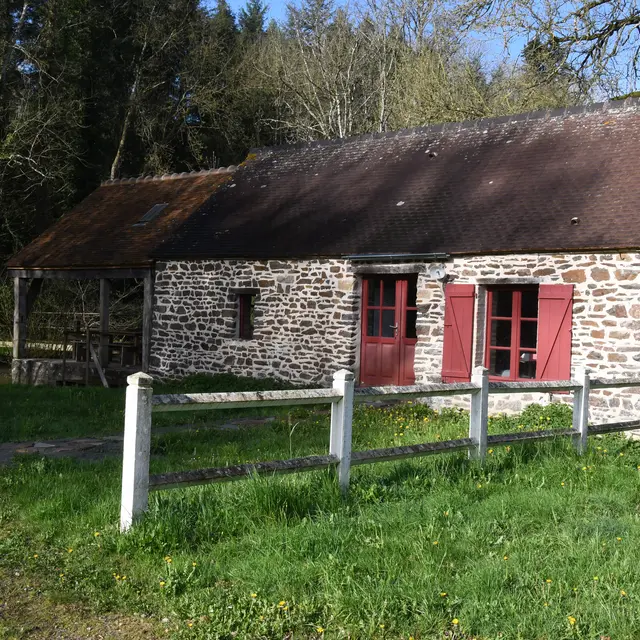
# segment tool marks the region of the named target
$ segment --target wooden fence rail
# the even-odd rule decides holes
[[[582,368],[576,371],[574,379],[562,381],[490,382],[487,369],[479,367],[474,370],[470,383],[434,384],[397,387],[371,387],[355,389],[354,376],[349,370],[335,372],[332,388],[278,391],[153,395],[151,377],[141,372],[128,377],[126,399],[121,511],[121,530],[126,531],[147,508],[149,491],[240,479],[256,474],[279,474],[331,468],[335,466],[341,490],[348,491],[350,470],[352,466],[465,450],[472,459],[484,460],[488,445],[494,446],[571,436],[577,452],[585,452],[588,435],[592,435],[640,429],[640,420],[588,426],[589,395],[591,389],[640,387],[640,377],[617,380],[590,379],[588,371]],[[306,405],[331,403],[331,429],[328,455],[310,456],[286,460],[267,461],[216,468],[149,475],[152,412],[207,410],[237,407]],[[352,452],[353,404],[380,400],[421,398],[448,395],[471,395],[468,438]],[[573,391],[573,428],[488,435],[488,394],[546,392]]]

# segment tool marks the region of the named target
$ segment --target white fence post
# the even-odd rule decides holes
[[[469,458],[482,460],[486,457],[487,443],[488,421],[488,408],[489,386],[488,369],[481,367],[475,367],[470,381],[475,385],[479,387],[479,390],[471,395],[471,404],[469,430],[469,437],[473,442],[475,446],[469,450]]]
[[[584,367],[577,367],[575,373],[574,379],[581,385],[581,388],[574,390],[573,411],[573,428],[576,434],[573,438],[574,446],[579,454],[583,454],[586,450],[587,446],[589,409],[590,379],[589,370]]]
[[[148,508],[149,469],[150,447],[152,416],[152,377],[144,373],[140,372],[127,377],[128,386],[126,392],[124,442],[120,528],[122,532],[128,530],[136,518]]]
[[[347,370],[338,370],[333,377],[333,388],[342,395],[341,399],[332,403],[331,416],[330,449],[330,454],[335,456],[339,459],[338,472],[339,485],[343,493],[347,492],[349,484],[352,441],[352,425],[354,398],[354,374]]]

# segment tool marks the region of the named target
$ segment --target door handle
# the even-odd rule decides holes
[[[393,324],[395,325],[389,325],[389,327],[394,329],[395,330],[399,329],[398,328],[398,324]]]

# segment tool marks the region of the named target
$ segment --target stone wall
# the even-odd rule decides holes
[[[327,385],[334,371],[345,366],[358,373],[360,282],[351,265],[343,260],[308,260],[251,262],[235,261],[171,262],[157,266],[152,351],[152,373],[163,377],[178,376],[196,372],[222,372]],[[445,264],[451,282],[477,285],[474,365],[483,365],[487,286],[494,284],[574,283],[572,366],[586,365],[596,377],[608,378],[640,374],[640,254],[533,254],[455,258]],[[430,277],[425,267],[418,276],[418,314],[415,370],[417,382],[440,381],[444,312],[444,285]],[[598,422],[635,417],[640,409],[640,391],[613,390],[592,393],[591,419]],[[236,336],[237,310],[236,290],[257,289],[254,339],[240,341]],[[569,394],[494,395],[491,411],[517,411],[530,402],[570,401]]]
[[[198,372],[225,372],[252,377],[269,377],[306,383],[328,383],[334,371],[344,367],[355,369],[356,359],[359,294],[358,282],[346,261],[338,260],[269,261],[251,262],[229,260],[223,261],[174,262],[158,264],[156,269],[151,372],[162,377],[175,377]],[[238,291],[256,290],[254,339],[237,339]]]
[[[542,284],[565,283],[574,285],[572,348],[572,368],[582,365],[590,369],[593,377],[612,378],[627,376],[640,376],[640,254],[535,254],[469,257],[452,259],[446,266],[451,282],[477,285],[476,320],[473,356],[475,365],[483,365],[486,307],[486,287],[498,283],[524,284],[533,282]],[[416,352],[416,378],[425,382],[439,380],[442,357],[442,339],[444,316],[444,290],[442,285],[422,277],[419,281],[419,341]],[[638,417],[640,410],[640,390],[608,390],[591,393],[591,419],[600,422]],[[569,401],[568,394],[496,395],[489,406],[492,411],[517,411],[530,402]]]

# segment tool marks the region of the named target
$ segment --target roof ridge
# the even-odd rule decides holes
[[[492,125],[514,123],[592,113],[603,113],[616,112],[636,109],[640,110],[640,98],[632,97],[621,99],[613,99],[603,102],[578,105],[553,109],[544,109],[503,116],[494,116],[470,120],[438,123],[386,132],[367,133],[346,137],[252,148],[249,153],[258,154],[264,154],[275,150],[309,148],[344,144],[361,140],[400,137],[417,134],[455,132],[467,129],[475,129]]]
[[[100,186],[106,186],[118,184],[131,184],[144,182],[161,181],[200,176],[232,173],[237,169],[236,165],[230,165],[225,167],[187,172],[156,175],[152,175],[115,179],[110,179],[102,181]]]

